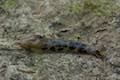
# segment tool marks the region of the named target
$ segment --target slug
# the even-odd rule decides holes
[[[104,56],[100,54],[100,51],[95,48],[89,46],[83,43],[75,41],[69,40],[57,39],[53,39],[47,38],[43,36],[39,35],[33,35],[32,37],[24,39],[23,40],[18,42],[17,44],[22,48],[26,50],[30,50],[36,52],[57,52],[55,53],[60,52],[65,52],[65,53],[69,52],[82,54],[93,55],[97,57],[101,57],[100,58]]]

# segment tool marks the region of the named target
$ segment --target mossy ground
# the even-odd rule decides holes
[[[113,13],[117,11],[118,11],[119,7],[119,5],[115,5],[116,3],[112,0],[82,0],[81,3],[72,3],[69,7],[71,12],[75,13],[79,13],[79,14],[86,11],[93,13],[94,13],[99,16],[111,16],[112,14]]]
[[[17,0],[6,0],[0,5],[4,8],[7,9],[11,9],[16,7],[17,5]]]
[[[106,52],[102,52],[103,54],[107,52],[106,59],[105,61],[97,58],[93,56],[87,55],[76,54],[56,53],[51,54],[47,53],[40,54],[32,52],[20,51],[14,50],[8,51],[4,51],[0,50],[0,68],[1,70],[0,79],[5,80],[9,79],[18,80],[32,80],[33,77],[36,80],[90,80],[115,80],[120,79],[119,74],[119,72],[115,70],[119,67],[111,66],[110,64],[116,65],[119,66],[119,52],[120,48],[119,43],[120,45],[120,39],[119,35],[120,31],[119,24],[119,5],[118,5],[112,0],[18,0],[19,2],[19,6],[16,2],[16,0],[5,0],[1,6],[6,10],[10,11],[12,15],[8,16],[0,16],[0,48],[13,48],[17,49],[17,47],[14,43],[18,40],[23,38],[23,37],[37,33],[38,34],[44,35],[48,35],[52,33],[57,33],[59,38],[74,40],[80,41],[91,46],[96,47],[96,48],[101,46],[105,47]],[[60,23],[63,25],[53,25],[53,23]],[[65,31],[62,32],[63,29],[68,29],[68,31],[64,32]],[[32,69],[34,73],[30,73],[30,69]],[[50,27],[51,23],[52,25],[52,30]],[[22,71],[17,68],[23,69]],[[16,10],[11,10],[14,9]]]

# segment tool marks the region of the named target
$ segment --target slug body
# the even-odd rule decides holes
[[[44,37],[43,37],[39,35],[35,35],[31,37],[24,40],[20,42],[18,42],[19,46],[24,49],[33,51],[38,52],[72,52],[79,53],[83,54],[94,55],[98,57],[101,56],[99,52],[99,51],[94,48],[92,48],[89,46],[80,42],[69,40],[55,39],[51,39]]]

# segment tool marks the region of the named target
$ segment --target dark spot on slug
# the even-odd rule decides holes
[[[47,45],[45,44],[40,48],[43,50],[48,50],[49,49]]]
[[[43,50],[47,50],[49,48],[45,47],[40,48]]]
[[[76,48],[73,47],[69,47],[70,50],[74,50]]]
[[[65,45],[62,47],[66,48],[69,46]]]
[[[77,49],[76,51],[80,53],[86,53],[88,52],[82,49]]]
[[[53,46],[49,48],[51,51],[56,51],[56,50],[54,46]]]
[[[59,51],[63,51],[63,47],[60,47],[56,49]]]

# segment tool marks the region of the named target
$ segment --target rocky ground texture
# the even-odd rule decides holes
[[[118,0],[63,0],[0,0],[0,80],[120,80],[120,12],[120,1]],[[17,50],[18,46],[14,43],[24,37],[35,34],[45,35],[48,38],[51,34],[55,39],[54,35],[61,39],[72,40],[79,41],[91,46],[104,49],[105,50],[100,53],[106,57],[102,60],[93,56],[88,55],[74,54],[59,53],[55,54],[47,54],[45,53],[41,54],[37,54],[33,52],[31,54],[30,52]]]

